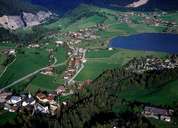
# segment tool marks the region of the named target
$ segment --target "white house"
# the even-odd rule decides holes
[[[9,101],[10,104],[15,104],[19,103],[22,99],[20,96],[12,96]]]
[[[48,106],[45,106],[45,107],[39,104],[37,104],[35,108],[37,109],[35,110],[45,114],[49,114],[49,110]]]
[[[107,49],[110,51],[112,51],[114,49],[110,47],[110,48]]]
[[[56,44],[59,45],[63,45],[65,43],[62,41],[56,41]]]
[[[15,49],[11,49],[10,51],[9,49],[9,55],[15,55],[16,54]]]

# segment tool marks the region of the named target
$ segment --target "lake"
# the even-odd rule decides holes
[[[142,33],[144,34],[139,34],[127,36],[119,36],[115,38],[113,38],[110,42],[109,47],[114,48],[121,48],[137,50],[152,51],[157,51],[171,53],[178,53],[178,35],[176,34],[158,33]]]

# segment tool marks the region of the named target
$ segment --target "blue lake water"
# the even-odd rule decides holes
[[[141,34],[126,36],[119,36],[115,38],[113,38],[110,42],[109,47],[116,48],[134,49],[135,50],[153,51],[167,52],[170,53],[178,53],[178,35],[176,34],[157,33],[156,33],[145,33]]]

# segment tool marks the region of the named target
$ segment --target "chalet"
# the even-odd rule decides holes
[[[51,114],[54,115],[55,115],[56,112],[58,108],[58,105],[56,104],[50,104],[50,108],[49,106]]]
[[[65,91],[65,87],[63,86],[59,86],[56,90],[56,91],[58,95],[64,93]]]
[[[66,53],[70,56],[72,53],[70,52]]]
[[[84,83],[84,85],[90,85],[92,82],[92,80],[85,80]]]
[[[84,80],[86,81],[82,82],[78,89],[81,91],[83,91],[85,87],[86,87],[92,83],[92,80]]]
[[[22,101],[22,98],[19,96],[12,96],[8,102],[10,104],[16,104]]]
[[[16,53],[15,49],[10,49],[8,54],[11,55],[15,55]]]
[[[46,95],[44,93],[40,92],[36,94],[36,97],[39,101],[44,102],[48,102],[47,98],[46,100]]]
[[[16,112],[18,110],[19,106],[15,105],[11,105],[6,103],[5,105],[4,103],[4,110],[11,112]]]
[[[87,61],[87,59],[83,58],[82,59],[82,63],[86,63]]]
[[[56,43],[55,41],[56,45],[63,45],[65,43],[62,41],[56,41]]]
[[[10,105],[6,103],[5,105],[4,103],[4,110],[8,111],[12,108],[11,107]]]
[[[63,102],[61,103],[65,106],[67,106],[67,102]]]
[[[4,92],[0,93],[0,104],[3,103],[4,103],[11,97],[12,93],[10,92]]]
[[[36,102],[36,101],[31,95],[30,93],[28,96],[29,97],[24,98],[23,103],[22,101],[22,106],[25,107],[31,105],[29,106],[33,106]]]
[[[35,111],[38,112],[45,114],[49,114],[49,110],[48,106],[43,106],[40,104],[36,104],[35,107]]]
[[[29,43],[28,48],[39,48],[41,46],[38,44],[30,44]]]
[[[54,69],[55,68],[50,67],[46,69],[42,71],[41,70],[41,74],[45,75],[49,75],[49,76],[53,75]]]
[[[163,120],[167,122],[170,122],[171,121],[171,117],[174,111],[169,109],[165,109],[153,107],[147,107],[147,105],[144,109],[143,114],[145,117],[149,117],[157,119]]]
[[[110,48],[107,49],[110,51],[112,51],[114,49],[110,47]]]
[[[50,103],[54,101],[55,96],[49,94],[47,95],[41,92],[40,92],[36,94],[36,97],[40,102],[45,103]]]

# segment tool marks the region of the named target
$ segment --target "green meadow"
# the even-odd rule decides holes
[[[47,50],[49,48],[53,48],[56,46],[51,44],[49,46],[38,48],[31,48],[29,49],[25,47],[18,50],[17,51],[16,60],[10,65],[9,66],[6,71],[2,76],[0,79],[1,87],[3,87],[25,76],[39,69],[47,66],[48,64],[48,58],[49,54]],[[34,79],[34,83],[32,79],[33,87],[35,88],[39,88],[35,86],[40,86],[40,88],[47,89],[55,88],[53,82],[51,82],[53,78],[42,76],[36,76],[38,77]],[[61,47],[57,47],[56,49],[55,47],[54,56],[56,57],[57,61],[57,63],[62,63],[66,61],[68,57],[67,56],[67,51],[65,48]],[[58,67],[56,68],[60,68],[57,70],[65,70],[62,68]],[[49,82],[50,83],[53,85],[51,85],[52,87],[51,88]],[[47,80],[44,82],[43,81],[43,80]],[[44,83],[45,83],[46,84],[41,84]],[[38,84],[39,81],[39,85]],[[49,87],[47,86],[49,85]],[[33,91],[33,88],[32,89]]]
[[[91,50],[86,53],[87,63],[86,61],[84,69],[79,73],[79,74],[76,78],[77,81],[81,81],[89,79],[93,80],[97,78],[103,72],[108,69],[112,69],[123,66],[125,64],[134,57],[149,56],[154,55],[152,56],[164,57],[168,54],[164,53],[154,52],[140,51],[139,51],[123,49],[116,49],[112,51],[106,50],[106,49],[104,50]]]
[[[0,125],[3,125],[9,122],[11,122],[11,123],[15,121],[14,119],[15,119],[17,114],[15,113],[6,112],[2,112],[0,115]]]
[[[6,85],[11,83],[30,73],[34,72],[34,71],[43,67],[47,66],[48,62],[48,54],[47,52],[42,50],[34,49],[23,48],[24,53],[17,53],[16,60],[11,64],[3,75],[0,79],[1,87],[6,86]]]

